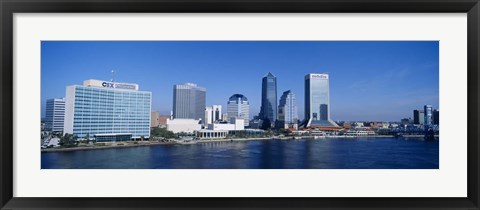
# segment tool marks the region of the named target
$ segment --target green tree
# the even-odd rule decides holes
[[[151,136],[156,137],[170,138],[174,138],[177,136],[171,131],[169,131],[165,128],[153,128],[151,131]]]
[[[64,147],[72,147],[76,146],[76,141],[77,137],[71,134],[66,133],[65,135],[60,138],[60,140],[59,144]]]
[[[85,138],[87,145],[89,143],[90,139],[90,135],[88,134],[86,134]]]

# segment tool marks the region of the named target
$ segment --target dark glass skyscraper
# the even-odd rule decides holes
[[[330,115],[329,86],[329,74],[309,74],[305,76],[305,119],[304,126],[308,127],[311,126],[339,126],[330,119]]]
[[[274,124],[277,119],[277,82],[276,77],[270,72],[262,78],[262,97],[260,114],[259,114],[261,119],[264,120],[269,119],[272,125],[274,125]]]

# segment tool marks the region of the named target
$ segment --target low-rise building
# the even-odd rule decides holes
[[[167,119],[167,130],[171,131],[174,133],[182,133],[180,132],[189,133],[193,133],[196,131],[201,130],[201,127],[200,120],[190,119]]]

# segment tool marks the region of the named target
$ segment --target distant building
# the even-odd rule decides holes
[[[425,105],[424,108],[424,112],[425,114],[424,119],[424,123],[425,127],[429,127],[433,125],[433,109],[431,105]]]
[[[172,119],[174,120],[167,119],[167,130],[171,131],[174,133],[180,133],[182,132],[191,134],[196,132],[195,131],[201,130],[201,125],[199,122],[199,120],[191,119]]]
[[[424,110],[413,110],[413,118],[414,124],[419,125],[423,125],[424,123]]]
[[[406,125],[411,124],[411,118],[405,118],[401,119],[401,124]]]
[[[155,112],[151,112],[151,120],[150,127],[159,127],[159,119],[160,113],[156,111]]]
[[[249,126],[249,104],[248,100],[244,95],[240,94],[235,94],[230,97],[228,102],[227,103],[227,109],[228,117],[230,118],[235,117],[240,119],[244,119],[244,124],[245,126]]]
[[[439,125],[439,111],[438,109],[434,109],[433,112],[433,124],[435,125]]]
[[[329,74],[316,74],[312,73],[305,76],[305,122],[304,120],[305,127],[336,127],[338,126],[335,122],[331,120],[330,115]]]
[[[196,119],[196,120],[200,119],[204,120],[205,115],[206,99],[206,89],[195,84],[191,83],[186,83],[184,84],[180,84],[174,85],[173,94],[173,118],[176,119]]]
[[[280,98],[280,100],[278,108],[278,120],[277,127],[287,129],[289,128],[298,129],[298,117],[295,94],[291,93],[293,92],[289,90],[284,92]]]
[[[226,121],[228,118],[228,113],[223,113],[222,116],[221,121]]]
[[[271,73],[270,72],[262,78],[262,93],[261,106],[260,113],[259,115],[262,120],[266,120],[266,119],[270,120],[272,126],[275,125],[275,121],[277,120],[277,80],[275,76]]]
[[[218,122],[222,120],[222,106],[220,105],[213,105],[210,107],[206,107],[205,110],[205,116],[204,125],[206,126],[215,122]]]
[[[209,124],[208,126],[208,130],[225,130],[229,131],[234,130],[244,130],[244,119],[233,118],[228,122],[230,123],[217,123]]]
[[[64,127],[65,109],[65,98],[56,98],[52,99],[48,99],[46,102],[45,123],[45,130],[55,132],[62,132]]]
[[[91,137],[96,136],[100,139],[107,141],[148,138],[150,137],[151,111],[151,101],[152,93],[147,91],[138,91],[138,84],[112,82],[96,80],[84,80],[83,85],[74,85],[66,87],[66,102],[64,132],[78,136],[81,139],[87,136]]]
[[[159,122],[159,127],[162,128],[166,128],[167,123],[167,119],[170,119],[170,116],[162,115],[160,115],[158,120]]]

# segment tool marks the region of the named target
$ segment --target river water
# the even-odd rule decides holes
[[[407,138],[329,138],[322,140],[315,139],[293,140],[260,140],[225,142],[214,142],[185,145],[161,145],[106,149],[60,152],[45,152],[41,154],[41,169],[439,169],[439,141],[423,141],[423,139]]]

